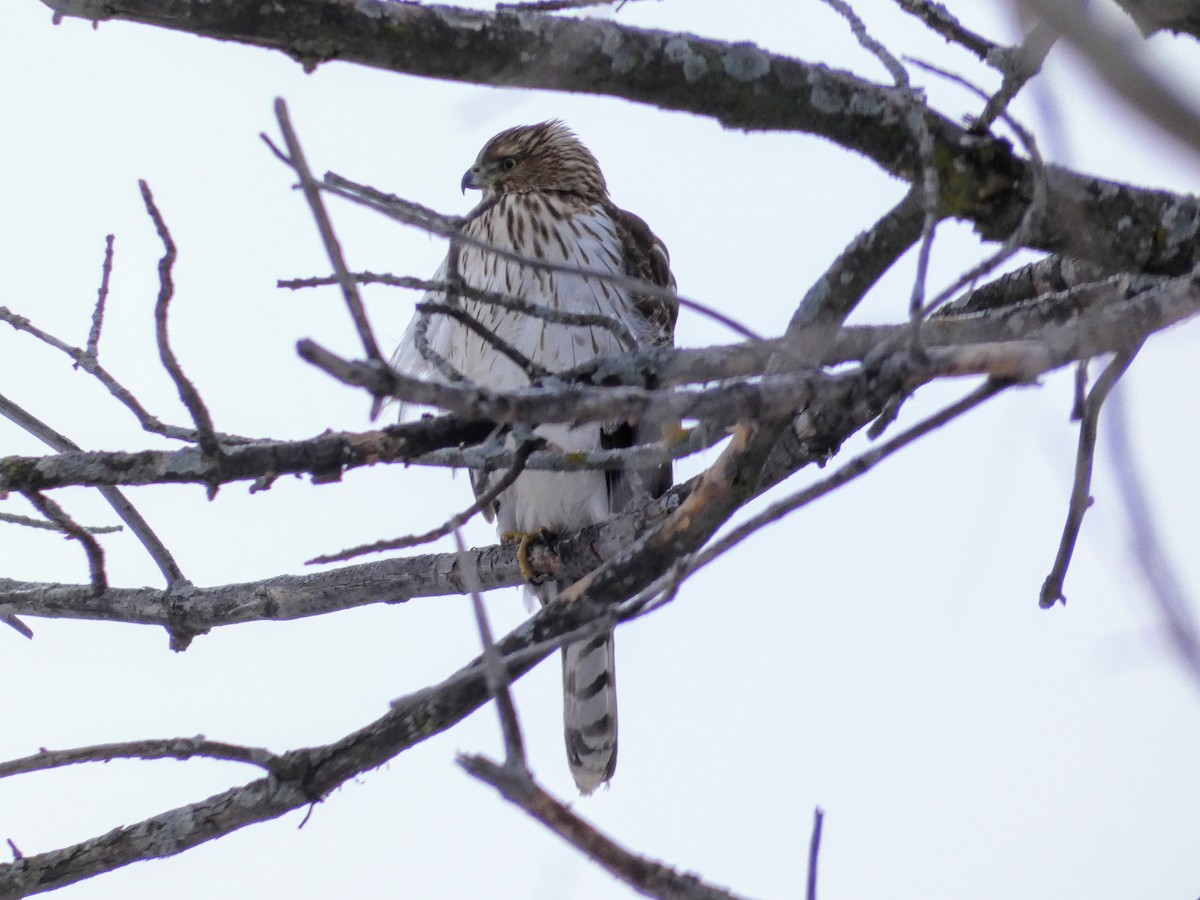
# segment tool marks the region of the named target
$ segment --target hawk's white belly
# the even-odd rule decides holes
[[[530,258],[624,275],[623,251],[611,217],[601,206],[589,206],[551,194],[506,195],[467,227],[471,236]],[[458,269],[465,283],[477,289],[507,295],[553,310],[604,315],[623,324],[638,345],[651,343],[648,324],[633,309],[628,292],[596,278],[534,269],[477,247],[463,246]],[[500,531],[572,530],[607,518],[610,514],[605,473],[597,471],[566,473],[527,471],[500,498],[497,518]],[[628,349],[612,330],[598,326],[567,326],[491,304],[464,299],[459,302],[476,321],[534,363],[550,371],[562,371]],[[429,346],[467,379],[500,390],[519,388],[530,381],[525,371],[483,337],[445,316],[433,315],[428,328]],[[591,423],[576,427],[558,424],[537,426],[535,432],[566,453],[599,449],[601,424]],[[416,348],[413,320],[394,361],[397,368],[425,377],[441,377]],[[447,302],[441,294],[426,299]],[[445,278],[445,266],[435,278]]]

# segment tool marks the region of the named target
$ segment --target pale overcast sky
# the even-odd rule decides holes
[[[575,807],[621,843],[754,897],[802,896],[813,806],[827,811],[821,866],[821,898],[1193,898],[1200,891],[1200,696],[1165,649],[1142,585],[1129,567],[1121,515],[1103,455],[1064,607],[1039,611],[1036,594],[1055,555],[1074,463],[1070,373],[1009,393],[706,568],[670,607],[619,631],[622,753],[613,785]],[[357,341],[336,291],[279,292],[275,279],[327,272],[308,209],[257,134],[274,131],[273,98],[285,97],[312,164],[454,214],[469,208],[458,181],[488,136],[513,124],[563,117],[599,157],[616,202],[641,214],[669,246],[680,288],[765,333],[778,333],[807,287],[848,241],[897,200],[903,188],[867,162],[812,136],[724,131],[713,121],[608,99],[450,84],[330,63],[309,76],[285,56],[142,26],[52,21],[38,0],[5,0],[0,15],[0,302],[74,343],[86,337],[107,232],[116,233],[116,263],[101,356],[152,410],[174,423],[187,421],[154,351],[152,314],[160,247],[142,208],[136,179],[147,178],[180,248],[172,320],[174,346],[222,430],[277,438],[367,428],[368,398],[334,384],[294,355],[304,336],[352,355]],[[451,597],[372,607],[307,621],[222,628],[175,655],[159,629],[33,619],[35,641],[0,629],[0,758],[109,741],[197,735],[280,750],[331,740],[380,716],[391,699],[443,678],[478,651],[468,601]],[[64,900],[240,897],[623,898],[631,892],[454,765],[455,752],[501,752],[491,707],[332,794],[300,829],[302,810],[163,861],[137,864],[60,891]],[[431,527],[470,501],[468,480],[438,470],[381,466],[317,488],[290,478],[255,496],[234,484],[209,504],[198,486],[128,491],[196,584],[212,585],[301,571],[311,555]],[[0,781],[0,833],[28,855],[57,848],[259,777],[245,767],[196,761],[91,765]],[[1197,414],[1190,387],[1198,335],[1194,324],[1152,339],[1127,381],[1135,441],[1170,551],[1191,593],[1200,593]],[[1143,185],[1195,192],[1200,166],[1089,82],[1069,52],[1055,51],[1046,80],[1066,138],[1046,152],[1078,169]],[[820,2],[627,3],[620,21],[758,44],[882,80],[887,76]],[[0,390],[89,449],[163,447],[64,358],[0,324]],[[333,216],[352,267],[428,277],[446,252],[442,242],[338,203]],[[516,697],[535,774],[560,797],[575,796],[562,752],[559,663],[552,660],[518,683]],[[61,582],[86,580],[84,555],[55,536],[0,524],[0,577]],[[854,5],[889,46],[994,84],[990,75],[883,0],[860,0]],[[113,585],[160,585],[159,574],[130,534],[104,538]],[[986,252],[964,227],[946,224],[934,252],[933,285],[943,285]],[[873,292],[855,322],[902,318],[914,268],[908,259]],[[393,345],[411,314],[413,295],[370,289],[369,310],[382,343]],[[1200,95],[1197,42],[1156,38],[1151,49]],[[67,490],[56,495],[81,522],[110,523],[113,516],[94,492]],[[1000,4],[948,4],[990,36],[1011,35]],[[965,382],[926,389],[902,411],[901,427],[969,389]],[[676,340],[692,346],[730,339],[718,326],[684,312]],[[978,109],[962,90],[922,77],[937,108],[956,116]],[[497,632],[527,616],[518,589],[488,598]],[[0,421],[0,455],[45,453],[35,439]],[[476,546],[494,542],[492,528],[478,521],[467,532]],[[1024,99],[1014,109],[1041,132],[1035,104]],[[784,491],[821,476],[805,470]],[[13,496],[0,511],[29,511]]]

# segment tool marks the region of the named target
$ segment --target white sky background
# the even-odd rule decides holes
[[[1075,453],[1069,372],[1009,393],[718,561],[689,583],[673,606],[620,630],[621,752],[614,784],[576,808],[623,844],[755,897],[801,896],[813,806],[826,809],[821,898],[1194,897],[1200,889],[1200,699],[1157,636],[1157,621],[1127,558],[1122,520],[1103,454],[1063,608],[1039,611],[1036,594],[1057,550]],[[311,163],[454,214],[468,209],[458,181],[483,142],[502,127],[562,116],[601,159],[615,201],[641,214],[669,245],[680,288],[766,333],[779,333],[805,290],[850,238],[898,200],[902,187],[865,161],[811,136],[726,132],[711,121],[614,100],[443,83],[332,63],[309,76],[283,55],[130,24],[52,23],[37,0],[5,0],[0,16],[0,301],[72,343],[85,340],[107,232],[116,233],[116,264],[100,357],[164,420],[188,422],[154,350],[152,314],[160,249],[135,184],[147,178],[179,246],[172,344],[222,430],[283,438],[366,428],[368,401],[299,361],[293,347],[304,336],[351,355],[358,343],[336,290],[279,292],[276,278],[325,274],[328,267],[304,202],[256,135],[275,131],[271,100],[285,96]],[[175,655],[158,628],[34,620],[35,641],[0,630],[0,758],[108,741],[197,735],[280,750],[332,740],[384,713],[388,700],[443,678],[479,650],[467,600],[437,597],[296,622],[222,628]],[[61,891],[62,898],[361,897],[607,898],[630,892],[454,765],[456,751],[501,753],[491,707],[329,796],[300,831],[302,810],[163,861],[140,863]],[[198,486],[128,490],[195,584],[211,585],[303,570],[303,559],[364,541],[427,529],[470,501],[468,482],[438,470],[379,466],[317,488],[291,478],[256,496],[233,484],[209,504]],[[27,854],[53,849],[259,777],[248,767],[193,761],[79,767],[0,781],[0,833]],[[1127,379],[1135,442],[1172,557],[1193,594],[1200,585],[1193,324],[1153,339]],[[1070,54],[1056,49],[1047,75],[1070,144],[1046,150],[1079,169],[1139,184],[1195,192],[1200,166],[1090,83]],[[811,1],[629,3],[619,20],[757,44],[884,79],[827,7]],[[64,357],[0,325],[0,391],[89,449],[164,447]],[[445,252],[443,243],[334,201],[333,217],[352,267],[428,277]],[[535,774],[562,797],[574,796],[562,749],[559,663],[550,660],[518,684],[516,697]],[[26,580],[86,581],[83,552],[54,536],[0,524],[0,575]],[[927,58],[994,86],[993,76],[882,0],[854,4],[893,50]],[[104,538],[113,585],[160,585],[159,574],[131,534]],[[934,253],[934,287],[976,262],[982,250],[964,226],[944,225]],[[911,258],[874,291],[855,322],[900,320],[911,284]],[[368,288],[369,310],[382,344],[393,345],[410,316],[414,295]],[[1150,49],[1200,96],[1200,46],[1158,37]],[[969,389],[966,382],[926,389],[902,411],[900,428]],[[992,37],[1010,33],[997,4],[954,3],[951,8]],[[489,597],[494,629],[503,633],[527,616],[517,589]],[[114,521],[94,491],[55,494],[81,522]],[[676,337],[682,346],[730,340],[719,327],[684,311]],[[929,82],[935,108],[957,115],[979,108],[963,91]],[[0,422],[0,455],[46,453],[34,439]],[[467,532],[475,546],[495,540],[482,521]],[[13,496],[0,511],[29,512]],[[784,491],[821,475],[805,470]],[[1015,108],[1038,126],[1031,102]]]

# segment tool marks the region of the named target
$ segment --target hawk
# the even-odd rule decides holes
[[[434,276],[439,282],[455,271],[468,288],[523,301],[545,310],[606,316],[619,327],[567,324],[478,299],[431,292],[425,300],[456,305],[480,327],[472,328],[445,314],[415,315],[391,362],[400,371],[428,379],[461,378],[500,390],[516,389],[530,382],[530,364],[550,373],[570,369],[598,357],[649,346],[671,344],[678,310],[667,250],[642,219],[612,203],[598,161],[565,124],[555,120],[504,130],[488,141],[462,179],[461,187],[482,190],[482,198],[464,225],[467,237],[528,260],[557,264],[558,270],[539,268],[464,241]],[[632,503],[662,493],[671,485],[670,465],[647,471],[522,472],[484,513],[505,539],[543,532],[571,532],[621,513]],[[617,716],[613,637],[611,632],[563,648],[564,726],[568,763],[579,790],[586,795],[611,778],[616,766]],[[630,446],[660,438],[662,424],[647,421],[538,425],[533,433],[564,453]],[[560,267],[632,277],[669,291],[643,292]],[[545,583],[529,587],[542,604],[552,601],[564,585]],[[489,475],[475,472],[472,478],[477,497],[487,490]],[[422,326],[428,343],[418,347]]]

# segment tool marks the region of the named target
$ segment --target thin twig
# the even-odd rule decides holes
[[[446,216],[415,203],[354,182],[331,172],[325,174],[324,189],[404,223],[485,251],[502,259],[517,262],[530,269],[583,276],[589,279],[605,282],[650,297],[669,300],[721,324],[741,336],[757,342],[765,340],[761,335],[733,318],[708,305],[642,279],[613,272],[529,257],[474,237],[463,230],[463,218]]]
[[[1012,129],[1029,155],[1033,179],[1033,197],[1018,225],[997,251],[967,271],[925,305],[921,312],[922,317],[929,315],[958,292],[993,270],[1021,250],[1040,217],[1047,212],[1049,189],[1045,163],[1034,136],[1006,111],[1001,110],[998,115]],[[909,59],[912,64],[960,85],[986,100],[988,96],[983,90],[959,75],[921,60]]]
[[[535,642],[521,649],[501,655],[500,660],[510,680],[567,645],[586,641],[602,633],[612,631],[616,619],[605,611],[596,611],[596,616],[578,627],[542,641]],[[437,685],[439,690],[454,689],[477,682],[480,674],[477,667],[465,666]],[[390,707],[395,708],[412,702],[412,694],[391,700]],[[458,563],[457,553],[454,563]]]
[[[650,897],[677,898],[684,900],[735,900],[735,895],[706,883],[691,873],[681,873],[663,864],[634,854],[602,833],[548,793],[531,778],[479,755],[459,755],[458,762],[467,772],[497,789],[503,797],[516,805],[603,868],[640,893]]]
[[[96,539],[70,517],[55,501],[36,491],[22,492],[25,497],[41,514],[54,523],[71,539],[79,541],[84,548],[87,557],[93,594],[98,597],[107,591],[107,579],[104,568],[104,553]]]
[[[10,611],[6,606],[0,605],[0,621],[12,628],[28,639],[32,639],[34,635],[33,631],[17,616]]]
[[[991,379],[961,400],[926,419],[899,435],[851,460],[830,476],[776,502],[761,513],[738,526],[690,558],[677,560],[675,569],[623,604],[619,611],[619,621],[625,621],[651,613],[672,601],[685,580],[762,528],[815,501],[868,472],[879,462],[916,440],[968,411],[1012,384],[1008,380]]]
[[[26,317],[18,314],[4,306],[0,306],[0,320],[17,330],[27,334],[70,357],[74,362],[75,368],[80,369],[98,380],[112,396],[130,410],[144,430],[175,440],[195,442],[199,439],[196,429],[166,424],[146,410],[131,392],[119,382],[93,357],[89,356],[86,349],[70,345],[36,326]],[[217,436],[223,443],[252,443],[255,438],[218,432]]]
[[[870,471],[876,464],[918,439],[984,402],[1010,386],[1010,382],[989,378],[984,384],[961,399],[888,441],[878,445],[851,460],[830,476],[774,503],[760,513],[731,530],[695,556],[688,566],[688,577],[728,551],[762,528],[811,503]]]
[[[129,500],[115,487],[106,485],[97,488],[101,495],[142,544],[162,573],[169,587],[186,582],[185,576],[169,550]],[[59,453],[81,450],[78,445],[2,395],[0,395],[0,414],[33,435]]]
[[[496,4],[496,10],[502,10],[548,12],[564,11],[616,4],[618,13],[628,0],[526,0],[526,2],[501,2]]]
[[[342,561],[371,553],[402,549],[431,542],[456,531],[469,520],[492,504],[500,495],[512,485],[524,470],[529,456],[537,449],[545,445],[545,440],[534,438],[523,442],[516,448],[511,466],[469,507],[456,514],[439,526],[427,532],[358,546],[334,554],[319,556],[306,561],[306,565],[323,564]]]
[[[818,865],[824,815],[823,811],[818,805],[814,810],[814,819],[809,848],[806,896],[806,900],[816,900],[817,894]]]
[[[423,315],[441,315],[452,319],[487,342],[495,351],[505,356],[521,369],[531,378],[543,377],[549,374],[548,370],[532,360],[515,347],[500,337],[460,307],[449,303],[421,302],[416,305],[416,311]]]
[[[454,528],[453,533],[459,556],[459,573],[464,586],[470,595],[482,646],[483,665],[488,689],[496,705],[505,747],[505,769],[522,773],[529,778],[525,760],[523,740],[519,723],[509,688],[508,672],[495,644],[479,588],[478,580],[473,561],[469,556],[460,529]]]
[[[311,210],[324,246],[350,314],[363,345],[365,354],[369,360],[383,361],[383,357],[373,334],[356,284],[349,274],[342,251],[321,197],[320,190],[305,159],[299,140],[292,127],[286,103],[281,97],[275,100],[275,112],[287,149],[287,161],[299,177],[301,188]]]
[[[896,0],[897,5],[906,12],[918,18],[934,31],[950,42],[960,45],[975,55],[982,61],[987,63],[994,59],[996,55],[1003,52],[1005,48],[966,28],[947,9],[943,4],[929,0]]]
[[[1074,382],[1074,397],[1070,417],[1070,421],[1081,421],[1085,414],[1085,408],[1087,397],[1087,388],[1089,364],[1089,360],[1083,359],[1076,364]]]
[[[62,533],[63,529],[54,522],[15,514],[0,512],[0,522],[36,529]],[[85,531],[94,535],[117,533],[123,530],[123,526],[84,526]]]
[[[105,255],[102,268],[102,276],[88,337],[86,344],[86,355],[93,360],[98,359],[98,348],[113,266],[115,235],[109,234],[106,239]]]
[[[792,415],[805,406],[819,402],[824,391],[840,392],[839,383],[846,375],[807,370],[749,378],[729,379],[709,386],[653,390],[639,388],[566,385],[553,391],[548,386],[499,391],[480,385],[455,384],[420,379],[364,362],[347,360],[310,340],[301,340],[297,347],[300,357],[344,384],[364,389],[374,396],[391,396],[406,403],[437,407],[468,419],[484,419],[503,424],[564,422],[577,425],[590,421],[636,420],[651,410],[665,419],[706,419],[709,426],[732,425],[747,418],[769,418]],[[1027,381],[1078,357],[1055,360],[1055,353],[1065,349],[1030,340],[947,348],[929,348],[923,358],[900,359],[895,352],[882,354],[871,363],[871,371],[888,364],[911,390],[932,379],[949,375],[984,374]]]
[[[470,300],[499,307],[561,325],[579,327],[601,327],[611,332],[626,349],[634,349],[638,344],[626,325],[613,317],[597,313],[573,312],[527,301],[511,295],[477,289],[466,283],[459,283],[456,290]],[[448,282],[369,272],[359,272],[351,274],[357,284],[380,284],[435,293],[448,293],[450,289]],[[276,286],[292,290],[338,284],[335,275],[315,278],[279,280]]]
[[[1100,411],[1110,392],[1128,368],[1142,346],[1140,341],[1137,346],[1127,351],[1115,354],[1092,388],[1083,404],[1074,477],[1067,518],[1053,566],[1042,586],[1039,599],[1040,608],[1049,608],[1059,602],[1067,602],[1063,591],[1065,579],[1085,514],[1093,502],[1090,491]]]
[[[919,349],[921,313],[924,303],[931,253],[937,225],[940,218],[940,196],[939,177],[934,158],[934,141],[926,119],[927,106],[923,93],[913,88],[907,72],[903,65],[883,44],[872,37],[863,21],[845,0],[823,0],[847,20],[855,37],[864,48],[876,56],[892,76],[900,96],[904,98],[904,120],[914,142],[921,167],[919,187],[923,217],[914,282],[909,304],[910,336],[913,349]],[[914,182],[914,191],[919,189]]]
[[[427,315],[418,314],[414,326],[414,343],[422,357],[444,378],[449,382],[471,384],[459,369],[444,356],[432,348],[429,341],[428,332],[431,318]],[[373,399],[372,414],[372,420],[382,407],[382,399],[378,397]]]
[[[187,738],[123,742],[53,751],[44,749],[33,755],[0,763],[0,778],[48,770],[65,766],[91,762],[107,762],[117,759],[134,759],[151,760],[168,758],[182,760],[198,757],[251,764],[271,772],[275,771],[280,761],[279,757],[264,748],[249,747],[208,740],[202,736]]]
[[[706,450],[727,439],[728,432],[701,424],[687,430],[685,435],[629,447],[565,453],[555,450],[536,451],[527,459],[526,468],[544,471],[633,471],[654,468]],[[499,442],[489,442],[478,446],[447,448],[433,451],[408,461],[413,465],[427,465],[456,468],[490,469],[495,470],[509,468],[515,460],[515,450]]]
[[[164,254],[158,265],[160,286],[155,308],[156,338],[161,362],[174,383],[180,398],[196,426],[199,444],[206,454],[220,456],[220,445],[209,413],[198,391],[185,374],[170,345],[168,331],[168,308],[174,293],[172,273],[177,254],[176,247],[147,183],[140,179],[139,185],[146,209],[152,220],[164,248]],[[210,498],[215,492],[215,486],[210,486]]]
[[[1032,29],[1019,47],[1011,48],[1003,64],[1004,75],[1001,86],[988,100],[983,110],[974,123],[975,129],[984,130],[989,128],[1028,82],[1039,73],[1046,58],[1058,39],[1058,32],[1039,22]]]

